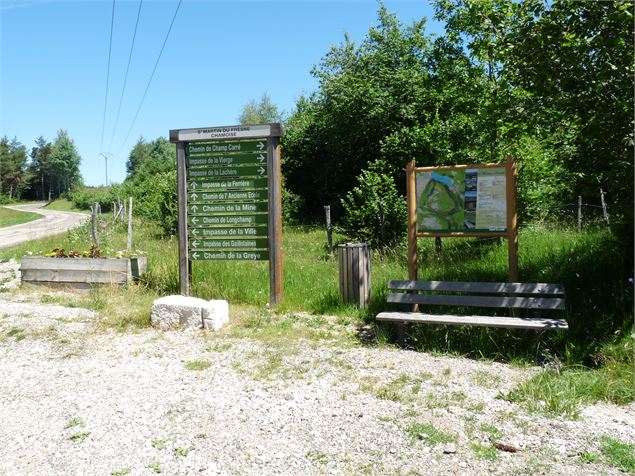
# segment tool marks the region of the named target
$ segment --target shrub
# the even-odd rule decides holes
[[[103,212],[112,211],[112,204],[115,200],[111,190],[109,187],[84,187],[73,190],[69,193],[68,197],[75,207],[79,209],[89,209],[93,206],[95,202],[99,203]]]
[[[403,239],[407,226],[407,218],[406,201],[397,191],[394,181],[391,176],[381,171],[384,164],[381,160],[370,165],[369,170],[364,170],[357,178],[357,185],[341,201],[344,213],[341,229],[346,236],[355,240],[368,243],[372,248],[381,249],[396,245]]]

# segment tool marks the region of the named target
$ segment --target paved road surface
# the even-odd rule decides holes
[[[46,203],[41,203],[9,206],[9,208],[22,211],[38,213],[44,216],[43,218],[26,223],[0,228],[0,248],[15,245],[19,243],[54,234],[63,232],[69,229],[77,226],[89,218],[86,214],[74,212],[50,210],[46,208],[42,208]]]

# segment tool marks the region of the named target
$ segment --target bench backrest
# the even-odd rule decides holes
[[[388,283],[389,290],[406,292],[388,293],[387,301],[393,303],[419,304],[449,306],[461,306],[555,310],[565,310],[564,287],[558,284],[538,283],[508,283],[474,282],[420,281],[401,281],[393,280]],[[411,292],[451,293],[456,294],[420,294]],[[467,295],[467,293],[490,295]]]

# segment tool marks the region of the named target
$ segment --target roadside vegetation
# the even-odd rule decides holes
[[[6,227],[19,224],[25,223],[42,218],[41,214],[16,210],[4,207],[0,207],[0,227]]]

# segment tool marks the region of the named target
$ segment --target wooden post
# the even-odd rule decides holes
[[[282,226],[281,213],[282,209],[280,143],[280,137],[275,135],[268,138],[267,142],[269,179],[268,200],[269,198],[269,229],[268,233],[270,254],[269,258],[270,280],[270,305],[274,306],[282,303],[284,295],[282,260]]]
[[[133,198],[132,195],[129,199],[129,209],[128,214],[129,212],[128,221],[128,229],[127,250],[131,252],[132,246],[132,218],[133,202]]]
[[[518,228],[516,208],[516,184],[517,172],[514,156],[508,156],[506,164],[507,172],[506,189],[507,187],[507,222],[508,242],[509,282],[519,282],[518,257]]]
[[[602,210],[603,214],[603,218],[606,224],[607,228],[609,232],[611,231],[610,226],[609,219],[609,215],[607,209],[606,202],[604,197],[605,193],[601,187],[600,190],[600,194]]]
[[[97,249],[99,245],[98,241],[97,218],[98,204],[96,201],[95,203],[91,208],[92,230],[92,234],[93,244]]]
[[[435,249],[437,252],[441,252],[442,250],[442,241],[441,237],[435,237]]]
[[[177,168],[177,183],[178,205],[178,214],[179,218],[178,223],[179,253],[179,277],[180,293],[185,296],[189,296],[191,287],[191,275],[190,271],[191,265],[188,254],[187,217],[187,203],[186,182],[185,143],[181,142],[176,142]]]
[[[370,305],[371,287],[371,276],[370,249],[367,243],[347,243],[338,246],[339,280],[339,284],[340,292],[343,302],[354,302],[358,308],[366,308]]]
[[[582,197],[578,195],[577,212],[577,230],[579,234],[581,232],[582,214]]]
[[[417,279],[417,215],[416,206],[417,208],[415,162],[413,159],[407,166],[406,170],[407,190],[408,229],[408,276],[411,281]]]
[[[329,256],[333,256],[332,230],[331,217],[330,210],[330,206],[326,205],[328,206],[324,206],[325,215],[326,223],[327,239]]]

